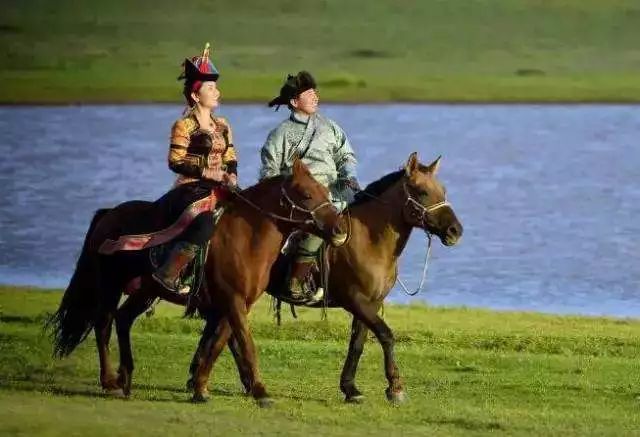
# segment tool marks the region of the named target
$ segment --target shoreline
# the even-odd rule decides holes
[[[332,105],[355,106],[363,105],[372,106],[400,105],[411,106],[640,106],[640,100],[489,100],[485,101],[479,100],[426,100],[422,101],[410,100],[363,100],[359,101],[351,100],[322,100],[321,105]],[[0,107],[28,107],[32,106],[43,107],[95,106],[180,106],[184,103],[180,101],[152,100],[132,100],[124,101],[120,100],[50,101],[32,101],[18,102],[10,101],[4,102],[0,100]],[[264,105],[268,110],[267,104],[261,100],[225,100],[221,105],[229,104],[235,106]]]
[[[605,321],[615,323],[640,323],[640,317],[608,315],[601,315],[574,313],[557,313],[534,310],[506,309],[499,309],[487,307],[460,305],[440,305],[432,304],[427,301],[420,299],[409,303],[403,302],[395,302],[386,300],[384,304],[386,309],[392,308],[394,310],[426,309],[445,312],[460,313],[494,314],[498,316],[514,316],[533,317],[569,320],[582,320],[590,322],[599,321]],[[14,292],[19,293],[55,293],[62,294],[65,290],[61,288],[45,288],[34,286],[16,285],[4,284],[0,283],[0,293]],[[174,305],[165,302],[165,304],[173,306]],[[0,306],[0,315],[2,309]]]

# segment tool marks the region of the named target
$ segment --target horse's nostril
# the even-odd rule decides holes
[[[458,228],[455,226],[450,226],[448,229],[448,234],[455,237],[456,236],[458,236],[459,232]]]

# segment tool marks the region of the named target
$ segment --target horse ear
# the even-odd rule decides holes
[[[294,158],[292,170],[293,170],[293,174],[294,176],[298,175],[299,176],[305,173],[308,173],[308,170],[306,166],[302,160],[297,156],[294,157]]]
[[[439,169],[442,156],[440,154],[436,160],[427,167],[427,171],[433,175],[435,176],[437,173]]]
[[[413,172],[417,169],[419,164],[418,161],[417,152],[413,152],[409,157],[407,162],[405,166],[405,172],[407,176],[410,176],[412,172]]]
[[[293,161],[292,172],[294,176],[298,175],[301,171],[301,165],[302,163],[300,159],[296,156],[295,156]]]

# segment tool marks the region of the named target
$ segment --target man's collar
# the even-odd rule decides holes
[[[306,125],[311,117],[311,116],[301,113],[293,111],[291,111],[290,120],[295,122],[298,123]]]

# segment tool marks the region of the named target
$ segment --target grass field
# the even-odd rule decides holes
[[[402,0],[398,1],[326,0],[307,2],[292,0],[207,0],[146,2],[138,0],[87,1],[5,0],[0,20],[0,103],[136,102],[145,101],[172,102],[181,101],[179,85],[175,80],[183,57],[198,53],[206,40],[213,44],[215,61],[222,73],[220,85],[225,99],[235,101],[267,101],[278,89],[285,74],[305,68],[316,74],[324,100],[342,101],[575,102],[640,102],[640,3],[636,0]]]
[[[398,358],[409,396],[409,402],[396,408],[386,403],[380,347],[370,338],[360,365],[358,382],[367,399],[363,405],[344,405],[337,384],[347,345],[348,319],[339,311],[330,311],[327,322],[320,319],[319,312],[303,311],[298,322],[287,317],[278,329],[268,311],[266,298],[253,313],[251,323],[259,350],[263,378],[276,402],[272,409],[259,409],[241,390],[230,354],[225,352],[214,369],[211,385],[213,399],[207,404],[190,404],[184,388],[188,366],[201,325],[200,321],[182,319],[179,309],[161,303],[155,316],[138,320],[133,337],[136,365],[132,398],[128,400],[106,398],[97,385],[97,362],[92,335],[69,359],[52,360],[50,344],[40,329],[46,313],[55,310],[61,293],[3,287],[0,291],[0,435],[194,435],[270,435],[473,435],[484,434],[521,435],[640,435],[639,363],[640,349],[640,320],[577,317],[421,306],[387,306],[384,316],[396,333]]]

